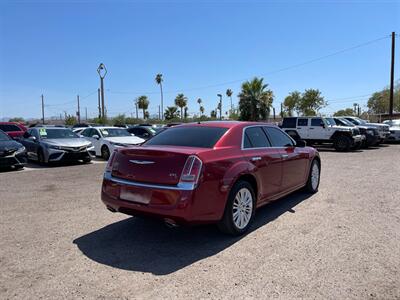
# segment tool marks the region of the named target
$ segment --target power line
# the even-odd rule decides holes
[[[367,46],[374,43],[387,39],[391,37],[391,35],[385,35],[385,36],[375,39],[350,47],[325,55],[321,56],[299,63],[288,66],[265,73],[260,74],[257,76],[265,76],[275,74],[309,64],[334,56],[363,47]],[[186,92],[205,89],[217,87],[244,81],[249,79],[251,77],[246,77],[248,78],[244,78],[225,82],[209,85],[191,88],[184,90],[165,91],[164,94]],[[141,92],[143,93],[124,91],[112,91],[110,88],[110,93],[117,94],[128,94],[132,95],[151,94],[158,94],[158,92]]]

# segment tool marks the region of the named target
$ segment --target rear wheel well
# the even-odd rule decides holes
[[[244,174],[246,175],[241,175],[236,181],[233,186],[238,182],[241,181],[245,181],[249,183],[252,187],[257,201],[258,197],[258,187],[257,182],[254,176],[253,176],[249,174]]]

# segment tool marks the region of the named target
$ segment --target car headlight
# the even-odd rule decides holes
[[[59,146],[52,145],[48,145],[46,146],[50,149],[54,149],[59,150],[62,148]]]
[[[126,147],[127,145],[122,143],[110,142],[111,145],[119,147]]]
[[[374,135],[374,131],[372,130],[366,130],[367,134]]]
[[[17,152],[16,150],[15,154],[19,154],[23,153],[26,149],[23,145],[21,148],[17,149]]]

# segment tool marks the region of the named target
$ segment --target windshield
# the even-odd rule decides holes
[[[215,127],[194,127],[172,127],[159,133],[145,143],[145,145],[159,145],[182,146],[188,147],[209,148],[213,148],[216,143],[227,130],[227,128]]]
[[[328,125],[333,126],[337,125],[334,119],[332,118],[325,118],[326,121]]]
[[[4,132],[0,131],[0,141],[9,141],[10,139],[10,137],[6,134]]]
[[[355,127],[355,125],[351,122],[344,118],[340,118],[339,121],[342,122],[343,127],[344,126]]]
[[[41,128],[37,131],[39,131],[39,135],[41,139],[62,139],[75,138],[79,138],[79,136],[69,129],[53,129],[45,128]]]
[[[100,129],[100,131],[104,138],[105,137],[117,137],[128,136],[132,136],[126,129],[118,128],[102,128],[104,129]]]

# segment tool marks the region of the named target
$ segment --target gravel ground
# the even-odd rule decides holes
[[[400,299],[400,145],[391,145],[380,148],[349,153],[339,153],[326,149],[321,152],[323,167],[319,192],[312,196],[297,192],[259,210],[252,230],[245,237],[235,238],[222,235],[212,226],[172,229],[153,221],[138,219],[108,212],[100,201],[100,186],[104,163],[43,168],[31,167],[24,171],[0,172],[1,237],[0,242],[0,299],[79,298],[93,299],[132,298],[267,298],[370,299]]]

